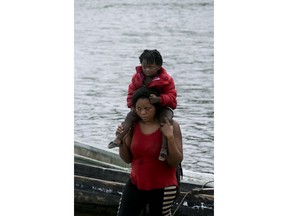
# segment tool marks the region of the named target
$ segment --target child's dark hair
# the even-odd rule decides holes
[[[132,97],[132,102],[134,106],[135,106],[138,99],[149,99],[151,93],[159,97],[160,95],[159,91],[155,88],[151,87],[149,88],[144,86],[142,87],[141,87],[135,91]],[[161,108],[160,103],[154,103],[153,105],[155,106],[156,110],[156,115],[158,115],[160,111]]]
[[[162,56],[161,55],[159,51],[155,49],[156,50],[146,50],[148,49],[144,50],[142,54],[139,57],[140,62],[141,64],[144,59],[146,60],[148,64],[154,64],[154,63],[159,66],[162,66],[163,62]]]

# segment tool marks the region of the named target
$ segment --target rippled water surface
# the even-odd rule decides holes
[[[127,87],[135,70],[135,66],[139,64],[138,57],[144,49],[157,49],[161,52],[164,62],[163,66],[174,79],[178,93],[178,106],[175,112],[175,118],[179,123],[182,130],[184,150],[184,156],[183,167],[192,171],[214,173],[214,112],[213,83],[214,37],[213,15],[214,6],[212,0],[148,0],[144,1],[136,0],[121,1],[111,0],[75,0],[75,103],[75,139],[96,146],[106,148],[107,144],[113,139],[116,127],[124,118],[128,110],[126,106],[126,99]]]

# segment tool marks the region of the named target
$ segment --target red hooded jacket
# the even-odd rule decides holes
[[[160,94],[161,102],[161,106],[167,106],[173,109],[175,109],[177,105],[177,101],[176,98],[177,94],[173,78],[169,75],[163,67],[161,67],[160,71],[159,69],[159,74],[149,83],[147,87],[155,87],[159,90]],[[145,77],[145,73],[144,75],[141,65],[136,67],[136,72],[132,77],[131,82],[128,87],[127,104],[128,107],[131,108],[133,104],[132,103],[132,96],[134,92],[134,91],[143,86],[144,86],[143,81]]]

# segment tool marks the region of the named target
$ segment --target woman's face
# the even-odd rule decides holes
[[[151,104],[148,98],[139,98],[136,103],[136,105],[135,107],[137,115],[145,122],[149,121],[153,121],[156,113],[156,109],[154,105]]]

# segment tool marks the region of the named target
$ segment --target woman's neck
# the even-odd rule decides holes
[[[150,134],[154,132],[160,128],[160,124],[158,119],[156,118],[152,119],[154,120],[149,121],[145,121],[145,122],[141,120],[139,121],[140,125],[140,126],[142,133],[146,134]]]
[[[140,119],[140,121],[139,122],[143,124],[159,124],[159,119],[156,117],[155,117],[152,119],[144,121]]]

